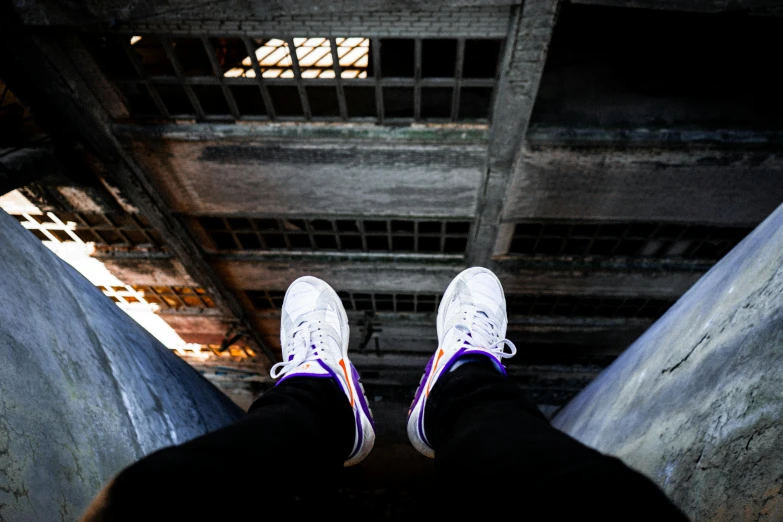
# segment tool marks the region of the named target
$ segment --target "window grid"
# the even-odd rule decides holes
[[[116,286],[96,286],[100,290],[115,303],[124,304],[141,303],[139,304],[148,305],[149,303],[144,297],[143,293],[138,291],[129,285],[120,285]]]
[[[410,220],[384,219],[361,220],[353,219],[288,219],[200,217],[198,222],[212,240],[217,250],[308,251],[375,252],[438,254],[464,254],[467,248],[471,224],[467,221]]]
[[[110,214],[58,213],[47,212],[42,214],[29,214],[25,213],[13,216],[25,227],[43,241],[88,243],[92,242],[101,247],[159,249],[164,245],[159,235],[142,216],[116,213]]]
[[[437,311],[441,295],[418,293],[393,294],[387,293],[367,293],[339,291],[338,295],[347,311],[399,312],[422,313],[433,313]],[[258,290],[245,292],[256,310],[281,310],[285,292],[279,291]]]
[[[347,292],[341,290],[338,295],[347,311],[397,312],[424,313],[432,313],[437,311],[440,300],[440,295],[434,294],[421,294],[417,293],[405,294],[373,293]]]
[[[675,300],[640,298],[568,296],[525,294],[511,294],[506,296],[508,314],[510,318],[521,316],[607,317],[608,318],[634,318],[657,319],[674,304]],[[337,291],[346,311],[433,313],[437,311],[441,298],[441,294],[419,293],[382,293]],[[256,310],[281,310],[285,291],[258,290],[245,292]]]
[[[135,284],[132,289],[140,294],[147,303],[156,304],[166,309],[193,308],[215,308],[215,303],[207,294],[205,289],[198,287],[141,286]]]
[[[527,316],[531,315],[548,316],[630,318],[636,318],[657,319],[674,304],[675,300],[639,298],[570,296],[521,294],[506,295],[508,316]]]
[[[245,291],[246,295],[256,310],[281,310],[285,292],[283,291],[275,291],[261,290],[259,291]]]
[[[622,257],[656,259],[668,258],[718,260],[727,253],[753,229],[749,227],[726,227],[660,223],[579,223],[557,222],[525,222],[516,224],[508,254],[530,256],[571,256]]]
[[[101,291],[115,303],[128,304],[138,303],[146,305],[156,304],[162,309],[199,308],[214,308],[215,304],[203,288],[197,287],[139,286],[135,285],[119,285],[115,286],[97,286]]]
[[[87,37],[88,42],[110,78],[116,82],[131,113],[137,118],[172,119],[196,119],[202,121],[362,121],[382,123],[408,123],[424,121],[434,123],[464,122],[489,123],[503,43],[500,39],[451,39],[336,37],[282,37],[255,39],[248,37],[219,38],[207,35],[183,38],[166,35],[110,35]],[[278,49],[273,62],[265,62],[270,54],[261,49]],[[311,63],[314,54],[321,59]]]

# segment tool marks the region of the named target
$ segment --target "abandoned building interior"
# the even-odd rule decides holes
[[[465,267],[490,267],[503,282],[508,306],[509,336],[520,349],[507,372],[551,418],[668,311],[673,304],[783,202],[780,146],[783,141],[783,82],[777,61],[783,45],[783,8],[764,1],[672,0],[440,0],[433,2],[336,1],[244,2],[35,2],[4,3],[0,17],[0,190],[2,206],[30,233],[50,245],[83,244],[118,282],[97,285],[108,301],[152,309],[186,343],[175,352],[242,407],[273,384],[268,369],[280,359],[280,308],[287,285],[303,274],[318,276],[335,287],[350,317],[352,357],[379,418],[379,445],[404,442],[404,418],[423,369],[436,346],[435,317],[444,287]]]

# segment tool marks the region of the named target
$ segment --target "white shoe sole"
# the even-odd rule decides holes
[[[351,370],[353,366],[348,356],[348,349],[350,334],[350,329],[347,316],[341,300],[332,287],[320,279],[310,276],[304,276],[297,279],[292,285],[297,282],[306,282],[318,288],[324,285],[330,296],[339,304],[338,311],[342,329],[345,333],[342,340],[341,355],[346,365],[344,371],[347,384],[351,389],[355,398],[354,413],[357,417],[357,429],[361,429],[363,442],[359,452],[344,463],[345,467],[353,466],[366,458],[374,447],[375,434],[372,422],[362,406],[361,399],[363,399],[363,404],[367,406],[367,411],[371,414],[366,396],[362,385],[353,375]]]
[[[438,370],[434,367],[430,367],[423,375],[417,391],[418,397],[413,405],[408,417],[407,428],[408,437],[414,448],[422,454],[430,458],[434,458],[434,451],[423,438],[423,417],[427,396],[422,387],[427,385],[431,373]],[[436,324],[439,347],[443,340],[445,319],[445,308],[452,299],[459,283],[466,276],[482,273],[490,275],[497,281],[502,293],[502,286],[496,275],[488,269],[481,267],[472,267],[463,271],[454,278],[447,288],[440,302]]]

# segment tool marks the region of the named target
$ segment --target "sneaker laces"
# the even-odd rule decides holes
[[[336,340],[339,336],[336,331],[326,323],[320,320],[310,320],[301,321],[290,337],[283,351],[284,354],[288,354],[288,360],[276,363],[270,370],[271,378],[276,379],[306,362],[321,359],[322,350],[318,350],[319,345],[324,348],[324,335]],[[301,317],[307,318],[307,315]]]
[[[464,312],[466,320],[472,313],[472,317],[469,325],[465,322],[459,322],[452,327],[467,334],[463,344],[484,349],[492,353],[500,359],[510,358],[517,354],[517,349],[513,342],[505,338],[503,339],[493,340],[499,337],[498,329],[495,323],[491,321],[486,313],[474,307],[472,307]],[[506,345],[511,349],[508,353],[506,350]]]

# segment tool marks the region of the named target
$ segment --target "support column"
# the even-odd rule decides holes
[[[0,211],[0,426],[0,520],[48,520],[58,516],[64,520],[76,520],[102,485],[125,466],[160,447],[181,443],[232,422],[242,414],[240,410],[207,381],[153,337],[5,212]]]
[[[783,516],[783,307],[783,205],[704,276],[676,304],[555,418],[554,425],[590,446],[617,456],[652,479],[694,520],[780,520]]]
[[[474,228],[472,246],[467,256],[468,266],[475,265],[487,266],[498,238],[501,216],[504,203],[508,196],[508,188],[515,178],[521,176],[519,169],[520,156],[524,153],[523,143],[533,109],[555,23],[560,0],[526,0],[513,17],[507,40],[505,57],[502,64],[503,72],[498,85],[493,114],[493,120],[488,151],[487,172],[480,195],[476,224]]]

